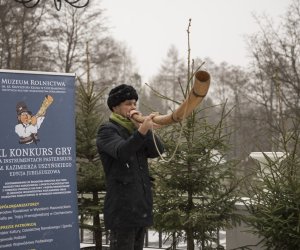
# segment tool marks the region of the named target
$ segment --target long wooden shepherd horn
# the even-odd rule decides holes
[[[153,117],[153,121],[157,124],[162,125],[169,125],[173,123],[179,122],[190,115],[195,108],[200,104],[206,95],[208,91],[210,84],[210,75],[208,72],[199,70],[195,73],[194,78],[194,84],[188,96],[180,106],[172,113],[164,115],[158,115]],[[141,124],[146,118],[141,115],[134,113],[132,116],[133,119]]]

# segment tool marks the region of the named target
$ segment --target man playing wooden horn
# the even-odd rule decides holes
[[[105,227],[110,230],[110,250],[142,250],[143,248],[145,229],[153,224],[152,206],[153,207],[151,184],[152,179],[149,174],[148,164],[147,159],[160,156],[156,149],[163,153],[163,146],[159,139],[155,137],[157,149],[155,145],[151,129],[155,125],[153,121],[154,114],[145,117],[145,120],[141,123],[137,123],[130,118],[132,114],[137,112],[136,107],[138,99],[138,95],[135,89],[129,85],[123,84],[114,88],[109,92],[109,96],[107,102],[108,106],[112,112],[108,122],[100,126],[97,137],[97,146],[104,170],[106,178],[106,194],[104,206],[104,219]]]

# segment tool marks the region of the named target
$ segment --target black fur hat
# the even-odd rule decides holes
[[[107,100],[107,104],[110,110],[112,111],[112,108],[118,105],[126,100],[130,100],[135,99],[137,102],[138,98],[138,95],[136,91],[132,86],[124,84],[122,84],[114,88],[109,92],[109,96]]]
[[[20,115],[24,112],[26,112],[30,114],[31,116],[32,114],[32,112],[28,110],[27,105],[26,106],[25,102],[21,101],[17,103],[16,108],[17,115]]]

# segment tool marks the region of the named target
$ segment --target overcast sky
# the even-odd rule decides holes
[[[253,17],[254,13],[260,15],[265,14],[271,17],[275,21],[286,12],[287,7],[291,4],[292,0],[101,0],[101,7],[106,9],[106,15],[113,36],[118,40],[124,42],[130,49],[139,71],[142,76],[142,81],[147,82],[151,76],[156,74],[171,45],[175,45],[179,51],[180,56],[187,59],[187,35],[188,19],[192,19],[190,39],[191,47],[191,54],[192,58],[198,57],[202,58],[209,57],[216,63],[225,61],[231,64],[243,66],[247,66],[248,60],[246,47],[245,36],[250,34],[258,30],[258,26]]]

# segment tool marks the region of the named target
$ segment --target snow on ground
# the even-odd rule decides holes
[[[157,232],[153,230],[149,230],[148,233],[148,239],[149,243],[147,248],[144,249],[149,250],[153,249],[157,250],[159,246],[159,237],[158,232]],[[88,230],[84,230],[84,236],[82,241],[85,243],[81,243],[81,247],[86,246],[84,247],[92,246],[93,241],[93,237],[92,233]],[[220,231],[220,243],[226,250],[226,232],[224,231]],[[165,241],[165,236],[163,233],[163,249],[171,246],[171,240]],[[178,250],[185,250],[186,246],[185,242],[179,242],[179,243],[177,247]],[[103,243],[105,243],[105,236],[103,239]],[[195,250],[200,249],[197,247],[195,247]]]

